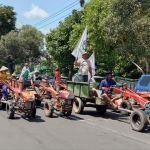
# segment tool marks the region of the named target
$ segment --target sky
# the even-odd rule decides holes
[[[58,26],[59,21],[63,20],[66,17],[71,13],[73,9],[81,9],[79,2],[79,0],[0,0],[0,4],[5,5],[13,6],[14,7],[14,11],[18,14],[17,15],[16,27],[19,28],[23,25],[29,24],[35,27],[39,30],[43,32],[45,34],[49,32],[49,30],[54,28]],[[85,0],[85,2],[88,2],[90,0]]]

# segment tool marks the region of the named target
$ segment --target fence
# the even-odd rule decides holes
[[[132,79],[120,77],[116,76],[115,79],[115,81],[121,84],[124,83],[126,83],[129,88],[133,90],[135,90],[136,82],[137,84],[138,79]]]

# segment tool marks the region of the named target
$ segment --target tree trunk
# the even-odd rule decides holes
[[[134,61],[131,55],[127,52],[127,54],[129,57],[130,62],[134,64],[142,73],[143,74],[145,74],[142,68],[136,63]]]
[[[71,60],[72,58],[71,65],[69,67],[69,76],[68,77],[71,82],[72,80],[74,67],[74,62],[75,58],[71,55]]]
[[[145,61],[146,65],[146,74],[150,74],[150,60],[146,59]]]

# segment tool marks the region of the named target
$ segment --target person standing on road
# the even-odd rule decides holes
[[[78,66],[79,66],[78,77],[79,75],[79,82],[88,82],[88,71],[90,74],[91,79],[92,77],[92,70],[90,62],[87,58],[88,58],[88,56],[87,52],[85,52],[82,54],[82,58],[78,59],[77,57],[75,60],[75,65]]]

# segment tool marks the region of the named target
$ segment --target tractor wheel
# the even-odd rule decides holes
[[[40,106],[41,105],[41,101],[39,100],[34,101],[36,102],[36,106]]]
[[[76,97],[74,102],[73,103],[73,109],[76,114],[82,114],[84,109],[84,105],[82,100],[80,98]]]
[[[141,131],[145,130],[146,126],[147,128],[148,123],[147,118],[147,114],[142,110],[138,109],[134,111],[133,111],[130,116],[130,123],[133,130],[141,132]]]
[[[8,101],[6,105],[7,118],[9,119],[13,119],[14,118],[15,108],[13,106],[12,102],[10,102]]]
[[[64,116],[70,116],[72,112],[72,110],[68,111],[63,112]]]
[[[121,102],[120,107],[121,108],[129,110],[131,110],[131,108],[132,108],[130,103],[126,100],[125,100]],[[129,112],[124,111],[120,111],[121,114],[125,115],[129,115]]]
[[[6,107],[6,103],[2,103],[2,108],[5,109]]]
[[[46,101],[44,104],[44,112],[46,117],[52,117],[53,115],[54,110],[53,105],[50,101]]]
[[[35,118],[36,114],[36,107],[34,107],[31,114],[31,117]]]
[[[97,113],[100,114],[104,114],[106,112],[107,108],[105,105],[100,105],[102,106],[96,106]]]

